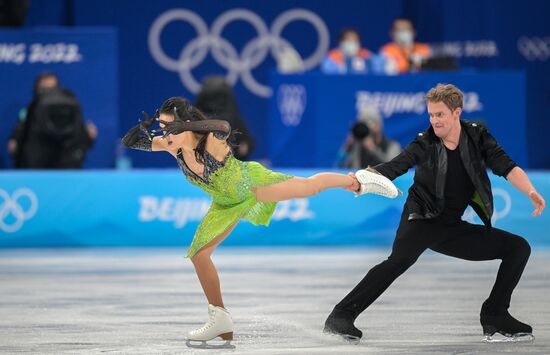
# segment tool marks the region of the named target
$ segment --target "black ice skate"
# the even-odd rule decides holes
[[[515,319],[507,311],[501,315],[494,315],[480,314],[480,321],[483,328],[484,337],[482,340],[485,342],[530,342],[534,340],[534,336],[532,334],[532,327]]]
[[[334,334],[338,335],[342,337],[346,340],[353,343],[359,343],[362,336],[362,332],[354,326],[354,319],[349,315],[343,312],[338,312],[337,310],[333,310],[326,320],[324,330],[325,333]]]

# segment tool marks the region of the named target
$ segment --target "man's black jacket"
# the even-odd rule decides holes
[[[441,139],[436,136],[431,125],[425,132],[419,133],[414,141],[407,146],[403,152],[390,161],[373,167],[384,176],[392,180],[408,171],[412,166],[417,165],[413,184],[409,190],[408,196],[405,206],[409,220],[416,219],[430,219],[438,216],[444,208],[444,195],[447,167],[447,154]],[[491,218],[493,211],[493,198],[490,181],[486,171],[487,167],[491,168],[494,174],[505,177],[516,165],[498,144],[486,128],[478,124],[461,119],[461,132],[459,146],[460,155],[465,168],[475,188],[475,191],[469,203],[487,227],[491,227]]]

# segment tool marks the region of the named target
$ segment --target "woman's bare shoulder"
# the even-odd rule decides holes
[[[206,145],[206,149],[208,153],[218,160],[223,160],[227,154],[230,150],[230,148],[226,141],[216,138],[213,132],[209,132],[208,135]]]

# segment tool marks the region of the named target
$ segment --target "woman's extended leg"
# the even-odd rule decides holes
[[[201,285],[209,304],[210,304],[224,308],[221,292],[220,283],[217,271],[211,259],[211,254],[215,249],[232,231],[238,222],[236,222],[228,228],[228,229],[202,248],[191,258]]]
[[[358,183],[353,176],[337,173],[320,173],[307,178],[299,177],[294,177],[283,182],[267,186],[253,188],[259,202],[275,202],[287,200],[295,198],[306,198],[318,194],[326,189],[335,188],[346,188],[348,189]]]

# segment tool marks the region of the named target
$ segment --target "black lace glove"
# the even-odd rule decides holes
[[[130,129],[122,139],[123,144],[129,147],[133,145],[137,142],[139,138],[144,137],[151,141],[152,141],[155,133],[160,130],[150,130],[153,126],[158,120],[158,110],[155,114],[152,119],[144,110],[142,113],[145,119],[145,120],[139,122],[137,125]]]
[[[227,121],[221,120],[209,120],[191,121],[185,121],[175,120],[171,122],[167,122],[162,120],[158,121],[165,126],[161,129],[164,133],[163,138],[171,134],[176,135],[188,131],[204,133],[213,132],[218,139],[226,140],[231,131],[231,126]]]

